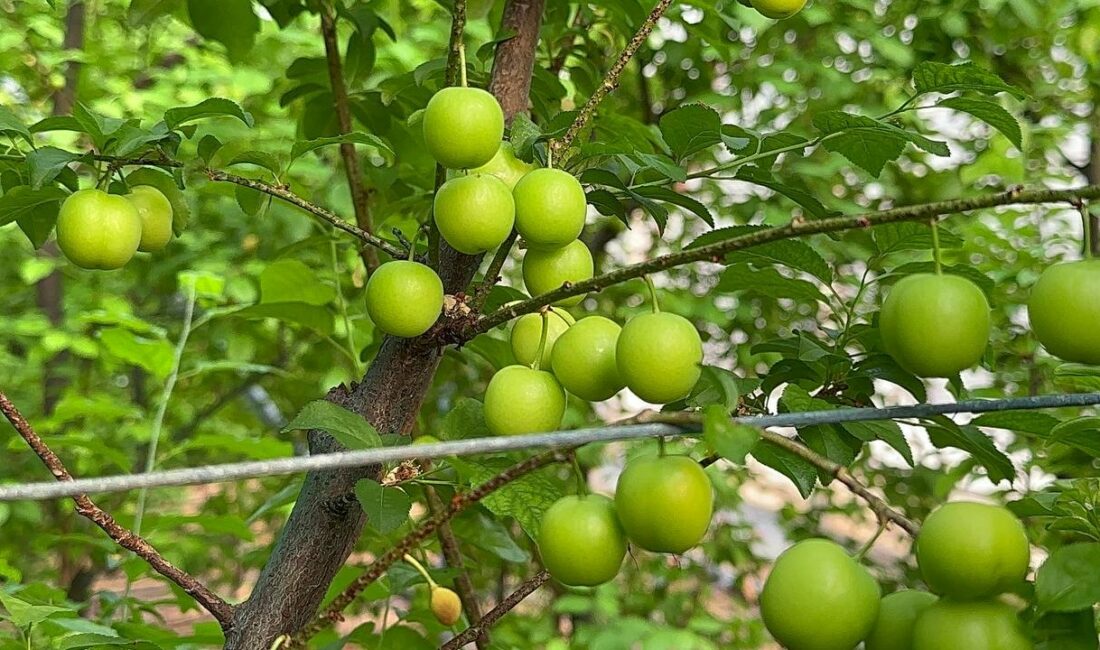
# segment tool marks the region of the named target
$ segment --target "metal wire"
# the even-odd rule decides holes
[[[213,483],[401,461],[414,458],[437,458],[483,454],[529,449],[570,447],[588,443],[664,436],[697,435],[699,427],[664,424],[635,424],[503,437],[481,438],[412,446],[408,445],[304,457],[222,464],[136,474],[79,479],[61,482],[43,482],[0,486],[0,502],[23,500],[42,500],[86,494],[121,492],[136,489]],[[1100,392],[989,400],[972,400],[946,404],[927,404],[878,408],[856,408],[733,418],[736,423],[759,427],[795,427],[848,422],[921,418],[940,414],[973,413],[1089,406],[1100,404]]]

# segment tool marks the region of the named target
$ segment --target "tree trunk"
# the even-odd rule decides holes
[[[227,648],[234,650],[268,650],[277,636],[296,631],[313,618],[335,574],[342,567],[358,539],[365,517],[351,495],[356,482],[364,477],[378,477],[379,467],[366,467],[308,474],[297,502],[249,599],[238,607],[232,628],[227,635]],[[331,390],[326,399],[363,415],[381,432],[408,433],[414,423],[423,398],[430,386],[442,352],[419,341],[387,337],[361,384]],[[515,37],[499,45],[490,88],[504,107],[507,119],[526,109],[544,0],[511,0],[505,9],[504,24],[516,31]],[[462,255],[443,245],[440,257],[440,273],[448,294],[465,290],[480,264],[480,258]],[[308,435],[311,453],[330,453],[342,449],[327,433],[312,430]]]

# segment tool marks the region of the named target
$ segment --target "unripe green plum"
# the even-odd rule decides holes
[[[534,364],[541,338],[543,316],[537,313],[523,315],[514,322],[510,334],[510,343],[513,355],[518,364],[529,366]],[[550,367],[552,351],[559,337],[576,321],[568,312],[560,309],[551,309],[547,316],[547,337],[539,368],[546,369]]]
[[[438,319],[443,305],[444,291],[441,280],[434,270],[423,264],[407,260],[398,260],[381,265],[371,274],[366,286],[366,306],[372,320],[381,331],[394,336],[409,338],[419,336],[427,331]]]
[[[1054,265],[1045,270],[1032,290],[1028,308],[1032,330],[1049,353],[1067,361],[1100,366],[1100,274],[1100,258]]]
[[[527,249],[522,264],[522,273],[525,286],[533,297],[559,288],[566,283],[572,284],[594,277],[594,263],[591,253],[585,244],[579,240],[575,240],[571,243],[558,249]],[[583,294],[559,300],[553,304],[561,306],[573,306],[583,301]]]
[[[511,142],[504,141],[492,159],[486,164],[471,171],[471,173],[494,175],[507,185],[510,190],[514,190],[515,186],[525,175],[537,167],[533,164],[525,162],[516,157]]]
[[[611,500],[604,495],[565,496],[556,502],[543,514],[538,541],[539,553],[545,567],[556,580],[569,586],[595,586],[609,581],[617,575],[627,550],[626,540]]]
[[[934,594],[916,590],[902,590],[888,595],[881,599],[877,620],[870,634],[864,641],[864,650],[912,650],[913,629],[917,618],[926,609],[938,600]]]
[[[56,226],[57,241],[61,250],[72,263],[86,269],[111,270],[121,268],[131,259],[137,250],[142,238],[142,221],[137,209],[125,196],[111,195],[97,189],[84,189],[73,193],[63,203],[60,209]]]
[[[514,365],[505,367],[494,374],[487,388],[484,401],[484,416],[489,429],[496,435],[510,435],[551,431],[560,428],[566,405],[565,394],[560,385],[551,373],[524,366]]]
[[[465,87],[448,87],[440,90],[429,101],[423,116],[423,134],[429,153],[444,167],[455,169],[472,169],[488,163],[497,152],[502,140],[504,129],[504,117],[500,104],[494,96],[481,89]]]
[[[1024,633],[1015,611],[1006,604],[996,601],[954,601],[942,599],[924,610],[918,617],[914,626],[912,650],[1033,650],[1034,646]]]
[[[636,315],[624,326],[618,340],[616,354],[620,374],[626,385],[639,397],[648,402],[659,404],[669,403],[686,397],[699,380],[703,356],[702,341],[692,322],[678,315],[665,312]]]
[[[551,368],[565,390],[585,400],[594,402],[608,399],[620,391],[625,385],[619,373],[616,358],[617,341],[622,329],[617,323],[601,316],[590,316],[582,319],[557,338],[551,358]]]
[[[512,195],[505,183],[493,175],[475,174],[452,179],[441,186],[434,199],[434,219],[441,235],[451,247],[462,253],[470,255],[480,254],[497,247],[510,235],[514,222],[515,209]]]
[[[697,545],[702,539],[709,527],[713,511],[714,493],[710,479],[699,463],[687,456],[670,455],[639,458],[629,462],[619,478],[615,496],[615,504],[619,519],[629,539],[639,547],[653,552],[670,553],[681,553]]]
[[[1022,584],[1029,566],[1030,548],[1025,529],[1019,519],[1008,509],[1000,506],[969,502],[952,502],[937,508],[925,519],[914,545],[918,565],[923,578],[933,592],[958,600],[976,600],[1007,592]]]
[[[577,239],[583,229],[587,211],[587,201],[585,193],[579,181],[572,175],[559,169],[543,168],[529,172],[516,185],[513,191],[516,207],[516,229],[531,248],[560,248]]]
[[[764,16],[775,19],[783,19],[788,18],[800,12],[806,4],[806,0],[750,0],[751,6]]]
[[[903,368],[921,377],[951,377],[979,362],[988,344],[991,328],[990,307],[982,290],[968,279],[956,275],[923,273],[907,276],[896,283],[885,300],[879,318],[880,333],[886,350]]]
[[[766,627],[776,639],[789,650],[851,650],[871,632],[877,617],[880,598],[880,588],[870,573],[835,543],[822,539],[810,539],[795,544],[778,557],[766,582],[760,598],[761,615]]]
[[[163,249],[172,238],[173,208],[167,197],[156,188],[148,185],[139,185],[131,188],[131,193],[125,196],[134,206],[137,210],[142,222],[142,234],[138,250],[145,252],[154,252]]]

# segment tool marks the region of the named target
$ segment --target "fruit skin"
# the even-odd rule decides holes
[[[969,502],[952,502],[939,507],[926,518],[914,546],[919,569],[925,581],[933,592],[959,600],[975,600],[1006,592],[1022,583],[1027,573],[1030,554],[1028,539],[1023,525],[1012,512],[1000,506]]]
[[[616,345],[622,329],[617,323],[601,316],[589,316],[579,321],[557,338],[551,358],[552,370],[565,390],[585,400],[594,402],[608,399],[620,391],[625,385],[619,373],[616,358]]]
[[[542,323],[542,315],[538,313],[531,313],[520,317],[513,323],[510,334],[510,343],[514,358],[519,365],[531,366],[534,362],[541,337]],[[559,309],[551,309],[548,316],[547,338],[542,357],[539,364],[541,369],[550,369],[551,354],[558,338],[574,324],[575,320],[569,313]]]
[[[1028,310],[1032,330],[1049,353],[1067,361],[1096,365],[1100,365],[1100,297],[1100,258],[1054,265],[1045,270],[1032,290]]]
[[[790,650],[851,650],[870,633],[877,617],[880,598],[880,588],[869,572],[848,555],[842,547],[825,539],[810,539],[795,544],[778,557],[766,582],[760,598],[761,616],[767,628],[778,641]]]
[[[510,234],[514,223],[515,208],[511,193],[504,182],[492,175],[475,174],[452,179],[439,188],[434,200],[434,218],[441,235],[452,247],[462,253],[470,255],[479,254],[498,247]]]
[[[611,499],[601,495],[590,494],[581,496],[566,496],[555,502],[545,513],[541,522],[538,543],[539,552],[545,567],[556,580],[569,586],[595,586],[609,581],[617,575],[627,550],[626,539]]]
[[[881,598],[877,620],[870,634],[864,641],[864,650],[912,650],[912,642],[913,628],[917,618],[923,611],[938,600],[934,594],[917,590],[901,590]]]
[[[594,264],[592,256],[586,245],[579,240],[575,240],[562,248],[549,250],[529,249],[525,254],[522,265],[522,272],[525,286],[532,297],[560,288],[565,282],[574,283],[594,277]],[[581,302],[585,296],[581,295],[558,300],[552,304],[560,306],[573,306]]]
[[[394,336],[412,338],[425,333],[438,319],[443,305],[444,291],[440,278],[430,267],[413,261],[399,260],[380,265],[369,278],[366,287],[366,306],[372,320],[381,331]]]
[[[913,630],[912,650],[1033,650],[1034,646],[1024,633],[1013,609],[1004,603],[992,601],[958,602],[944,599],[930,606],[919,615]]]
[[[63,203],[60,209],[56,227],[57,242],[61,250],[72,263],[86,269],[111,270],[121,268],[131,259],[137,250],[142,236],[142,224],[140,215],[132,203],[123,196],[111,195],[97,189],[84,189],[73,193]]]
[[[422,127],[425,143],[431,155],[443,166],[452,169],[472,169],[488,163],[499,150],[504,131],[504,117],[500,104],[493,95],[481,89],[464,87],[448,87],[440,90],[429,101],[423,115]]]
[[[800,12],[806,4],[806,0],[750,0],[751,6],[764,16],[775,19],[783,19],[788,18]]]
[[[126,182],[128,186],[148,185],[156,188],[167,198],[172,207],[172,227],[175,234],[182,233],[189,221],[190,215],[190,207],[183,191],[179,188],[171,175],[149,167],[143,167],[135,170],[126,176]]]
[[[619,478],[615,496],[615,504],[619,519],[628,537],[634,544],[652,552],[681,553],[697,545],[702,539],[709,527],[713,512],[714,494],[711,481],[699,463],[687,456],[670,455],[639,458],[629,462]]]
[[[490,381],[485,394],[484,413],[487,425],[495,435],[507,435],[553,431],[560,427],[566,404],[565,392],[551,373],[518,365],[512,365],[499,370]]]
[[[880,315],[880,331],[885,348],[903,368],[921,377],[951,377],[980,362],[988,343],[991,329],[990,308],[985,296],[976,284],[958,275],[911,274],[897,282],[885,300]]]
[[[515,186],[513,193],[516,205],[516,229],[531,248],[560,248],[577,239],[583,229],[587,212],[587,199],[580,182],[570,174],[559,169],[545,168],[532,171],[524,176]]]
[[[432,586],[430,596],[430,607],[434,615],[440,623],[446,626],[452,626],[460,619],[462,612],[462,607],[461,602],[457,594],[449,588],[437,586]]]
[[[135,206],[142,221],[142,233],[138,250],[145,252],[155,252],[164,248],[172,237],[173,208],[167,197],[155,187],[142,185],[131,188],[131,193],[124,196]]]
[[[471,173],[486,174],[495,176],[505,183],[513,191],[517,183],[528,173],[537,168],[535,165],[521,160],[516,157],[511,142],[503,141],[497,152],[489,162],[471,171]]]
[[[628,322],[619,337],[616,352],[618,369],[624,382],[639,397],[648,402],[660,404],[676,401],[688,395],[700,377],[703,354],[701,339],[693,324],[685,318],[672,313],[660,312],[637,315]]]

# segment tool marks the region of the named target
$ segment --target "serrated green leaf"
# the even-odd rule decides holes
[[[349,142],[373,147],[386,160],[387,164],[392,164],[394,159],[394,152],[384,141],[373,135],[361,132],[353,132],[347,134],[304,141],[294,142],[290,156],[291,163],[304,154],[327,146]]]
[[[770,173],[763,169],[754,165],[747,165],[738,170],[736,177],[740,179],[769,189],[790,199],[803,208],[812,219],[822,219],[830,216],[836,212],[828,210],[818,199],[808,192],[777,181]]]
[[[832,269],[822,256],[804,241],[791,239],[785,239],[756,245],[730,253],[726,257],[726,264],[733,264],[750,262],[758,263],[762,260],[772,263],[779,263],[799,271],[803,271],[825,282],[832,282]],[[717,243],[736,237],[749,236],[760,232],[765,228],[757,226],[732,226],[711,231],[699,237],[686,247],[690,249]]]
[[[830,151],[841,154],[851,162],[867,171],[877,179],[886,163],[897,159],[903,153],[906,143],[911,142],[935,155],[948,156],[950,152],[944,143],[934,141],[872,118],[836,111],[831,111],[814,116],[813,124],[827,137],[823,142],[823,146]]]
[[[255,165],[268,170],[277,177],[282,176],[284,165],[280,157],[266,152],[258,151],[246,151],[236,154],[233,159],[229,161],[228,166],[243,164],[248,164]]]
[[[739,377],[729,370],[714,366],[704,365],[701,370],[700,377],[685,402],[687,406],[696,407],[703,407],[716,404],[724,407],[725,411],[730,412],[737,408],[740,396],[740,390],[738,385]]]
[[[721,275],[717,290],[726,293],[747,292],[774,299],[786,298],[804,302],[826,302],[825,298],[817,286],[804,280],[783,276],[773,267],[756,270],[745,264],[730,265]]]
[[[675,109],[661,116],[659,124],[662,135],[674,158],[679,161],[722,142],[722,129],[721,118],[716,110],[703,104],[688,104]]]
[[[950,108],[967,113],[983,121],[999,131],[1007,137],[1017,149],[1022,149],[1022,132],[1018,121],[998,103],[989,100],[961,97],[952,97],[939,102],[937,106]]]
[[[510,140],[517,158],[526,162],[532,162],[534,155],[534,145],[542,135],[541,128],[537,125],[524,113],[518,113],[513,120],[510,131]]]
[[[816,467],[793,453],[766,441],[762,441],[753,448],[751,453],[754,458],[763,464],[776,470],[791,480],[804,498],[808,498],[812,493],[816,485],[818,474]]]
[[[1034,650],[1096,650],[1100,649],[1095,617],[1091,609],[1068,613],[1050,613],[1043,616],[1032,624],[1033,637],[1036,642]]]
[[[901,455],[909,466],[914,467],[914,460],[911,448],[898,424],[893,421],[887,420],[885,421],[848,422],[839,425],[846,431],[857,438],[865,442],[877,440],[887,443]]]
[[[42,622],[57,614],[64,613],[71,614],[72,610],[66,608],[46,605],[34,605],[16,597],[0,591],[0,603],[8,613],[8,617],[15,626],[21,628],[27,628],[32,625]]]
[[[902,251],[919,250],[933,250],[933,240],[931,227],[927,224],[908,222],[875,225],[871,231],[880,256]],[[939,231],[939,242],[941,248],[959,248],[963,246],[964,240],[941,225]]]
[[[33,140],[31,136],[31,132],[27,126],[23,124],[15,114],[6,107],[0,106],[0,133],[13,133],[21,137],[29,144],[33,144]]]
[[[376,429],[360,415],[333,403],[323,400],[315,400],[305,405],[293,419],[281,431],[285,433],[290,431],[319,429],[327,432],[345,447],[351,450],[358,450],[382,447],[381,439]]]
[[[67,197],[68,193],[55,186],[49,186],[38,189],[33,189],[28,186],[18,186],[8,191],[0,197],[0,227],[32,214],[43,207],[59,203]]]
[[[913,73],[913,83],[918,93],[936,92],[945,94],[960,91],[975,91],[990,95],[1002,92],[1007,92],[1021,99],[1028,97],[1023,91],[1005,82],[994,73],[978,67],[970,62],[953,65],[925,61],[918,64]]]
[[[166,111],[164,115],[164,122],[170,130],[176,130],[186,123],[203,119],[226,116],[233,117],[250,127],[254,125],[254,120],[251,114],[229,99],[219,98],[210,98],[191,106],[173,108]],[[217,0],[218,3],[225,0]]]
[[[67,165],[81,159],[82,155],[50,146],[37,148],[26,156],[26,162],[30,172],[31,186],[36,190],[55,179]]]
[[[952,447],[969,453],[973,459],[985,468],[991,480],[996,483],[1006,480],[1011,481],[1015,475],[1015,470],[1010,459],[996,447],[991,438],[982,433],[977,427],[969,425],[961,426],[941,415],[931,419],[939,426],[928,426],[927,430],[933,444],[939,448]]]
[[[437,437],[445,441],[459,440],[469,438],[489,437],[492,435],[484,419],[484,406],[480,401],[464,396],[457,401],[441,422]]]
[[[1050,429],[1049,434],[1050,440],[1073,447],[1096,458],[1100,458],[1100,416],[1083,416],[1060,423]]]
[[[743,465],[746,457],[753,449],[760,439],[760,431],[754,427],[733,422],[728,410],[724,405],[713,404],[706,407],[704,411],[704,438],[709,448],[722,457],[739,465]]]
[[[553,479],[549,470],[545,468],[525,475],[489,495],[481,503],[499,518],[511,517],[515,519],[529,536],[536,541],[543,514],[561,495],[562,486]],[[523,457],[517,454],[504,457],[471,459],[467,457],[452,459],[455,466],[472,487],[482,483],[503,471]]]
[[[714,227],[714,220],[709,210],[704,204],[697,200],[668,188],[656,186],[647,186],[636,189],[637,194],[652,199],[666,202],[680,207],[694,214],[710,226]]]
[[[1100,601],[1100,543],[1082,543],[1068,546],[1055,550],[1039,569],[1036,575],[1035,594],[1039,609],[1046,612],[1068,612],[1090,609]]]
[[[197,146],[197,152],[199,156],[208,166],[217,152],[223,145],[219,138],[212,134],[208,134],[202,137]]]
[[[354,491],[367,517],[366,525],[376,530],[382,534],[387,534],[395,530],[408,521],[412,503],[411,497],[402,489],[396,486],[384,486],[375,481],[368,479],[362,479],[356,483]]]
[[[1046,438],[1051,434],[1053,429],[1059,425],[1059,419],[1047,414],[1031,411],[1004,411],[983,413],[972,420],[970,424],[978,426],[1003,429],[1030,434]],[[1096,427],[1100,429],[1100,424]],[[1096,419],[1100,422],[1100,418]]]

